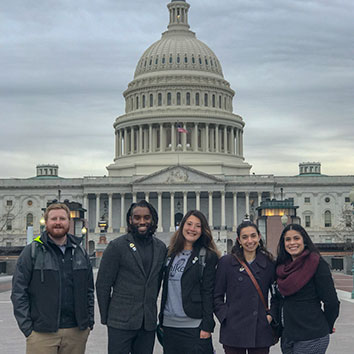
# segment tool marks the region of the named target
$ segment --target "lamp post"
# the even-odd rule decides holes
[[[45,220],[43,216],[42,216],[39,221],[40,223],[40,234],[42,234],[44,230],[45,224]]]
[[[288,222],[288,216],[285,214],[284,213],[281,217],[281,222],[283,226],[283,228],[285,228]]]
[[[352,291],[351,298],[354,299],[354,251],[353,249],[352,258],[352,269],[353,283],[353,287]],[[353,188],[349,194],[350,201],[352,206],[354,207],[354,186]],[[354,208],[352,211],[352,212],[354,216]]]
[[[87,249],[87,240],[86,236],[87,234],[87,229],[84,225],[81,230],[83,245],[84,248]]]

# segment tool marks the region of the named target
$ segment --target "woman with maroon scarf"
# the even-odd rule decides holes
[[[281,322],[284,328],[282,333],[281,348],[283,354],[322,354],[326,352],[329,342],[329,334],[333,332],[334,323],[339,313],[339,303],[330,270],[328,265],[320,255],[304,228],[297,224],[290,224],[284,228],[279,241],[276,268],[277,280],[279,291],[282,296]]]

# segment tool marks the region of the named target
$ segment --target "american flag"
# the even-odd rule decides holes
[[[187,129],[184,128],[180,126],[178,126],[177,129],[178,132],[181,133],[188,133]]]

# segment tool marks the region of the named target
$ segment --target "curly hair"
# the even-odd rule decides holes
[[[241,260],[245,261],[244,252],[243,253],[243,248],[240,247],[239,239],[241,234],[242,229],[246,228],[247,227],[252,227],[256,230],[257,234],[257,235],[261,236],[258,226],[254,223],[248,220],[244,220],[237,228],[237,236],[235,244],[231,252],[237,256]],[[256,253],[260,252],[267,256],[272,262],[274,259],[273,255],[268,251],[264,245],[262,238],[260,238],[258,248],[257,246]]]
[[[194,216],[200,220],[201,226],[201,235],[197,241],[193,244],[193,248],[196,247],[204,247],[215,253],[220,257],[220,253],[217,248],[214,242],[211,230],[204,214],[198,210],[189,210],[184,216],[177,231],[175,232],[170,241],[170,244],[168,248],[168,255],[177,254],[183,250],[184,248],[185,239],[183,235],[183,229],[185,224],[187,220],[190,216]]]
[[[151,234],[154,234],[157,228],[158,224],[158,215],[156,209],[150,203],[145,200],[140,200],[139,202],[133,203],[131,205],[126,215],[126,220],[128,232],[131,232],[132,230],[131,226],[130,219],[132,216],[133,210],[137,207],[141,207],[148,208],[150,212],[152,218],[151,229]]]

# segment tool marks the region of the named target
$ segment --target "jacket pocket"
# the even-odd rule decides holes
[[[123,295],[119,294],[114,296],[111,301],[108,316],[112,319],[118,319],[119,321],[126,322],[129,320],[132,315],[132,311],[131,311],[133,304],[133,300],[131,296],[127,295]]]

